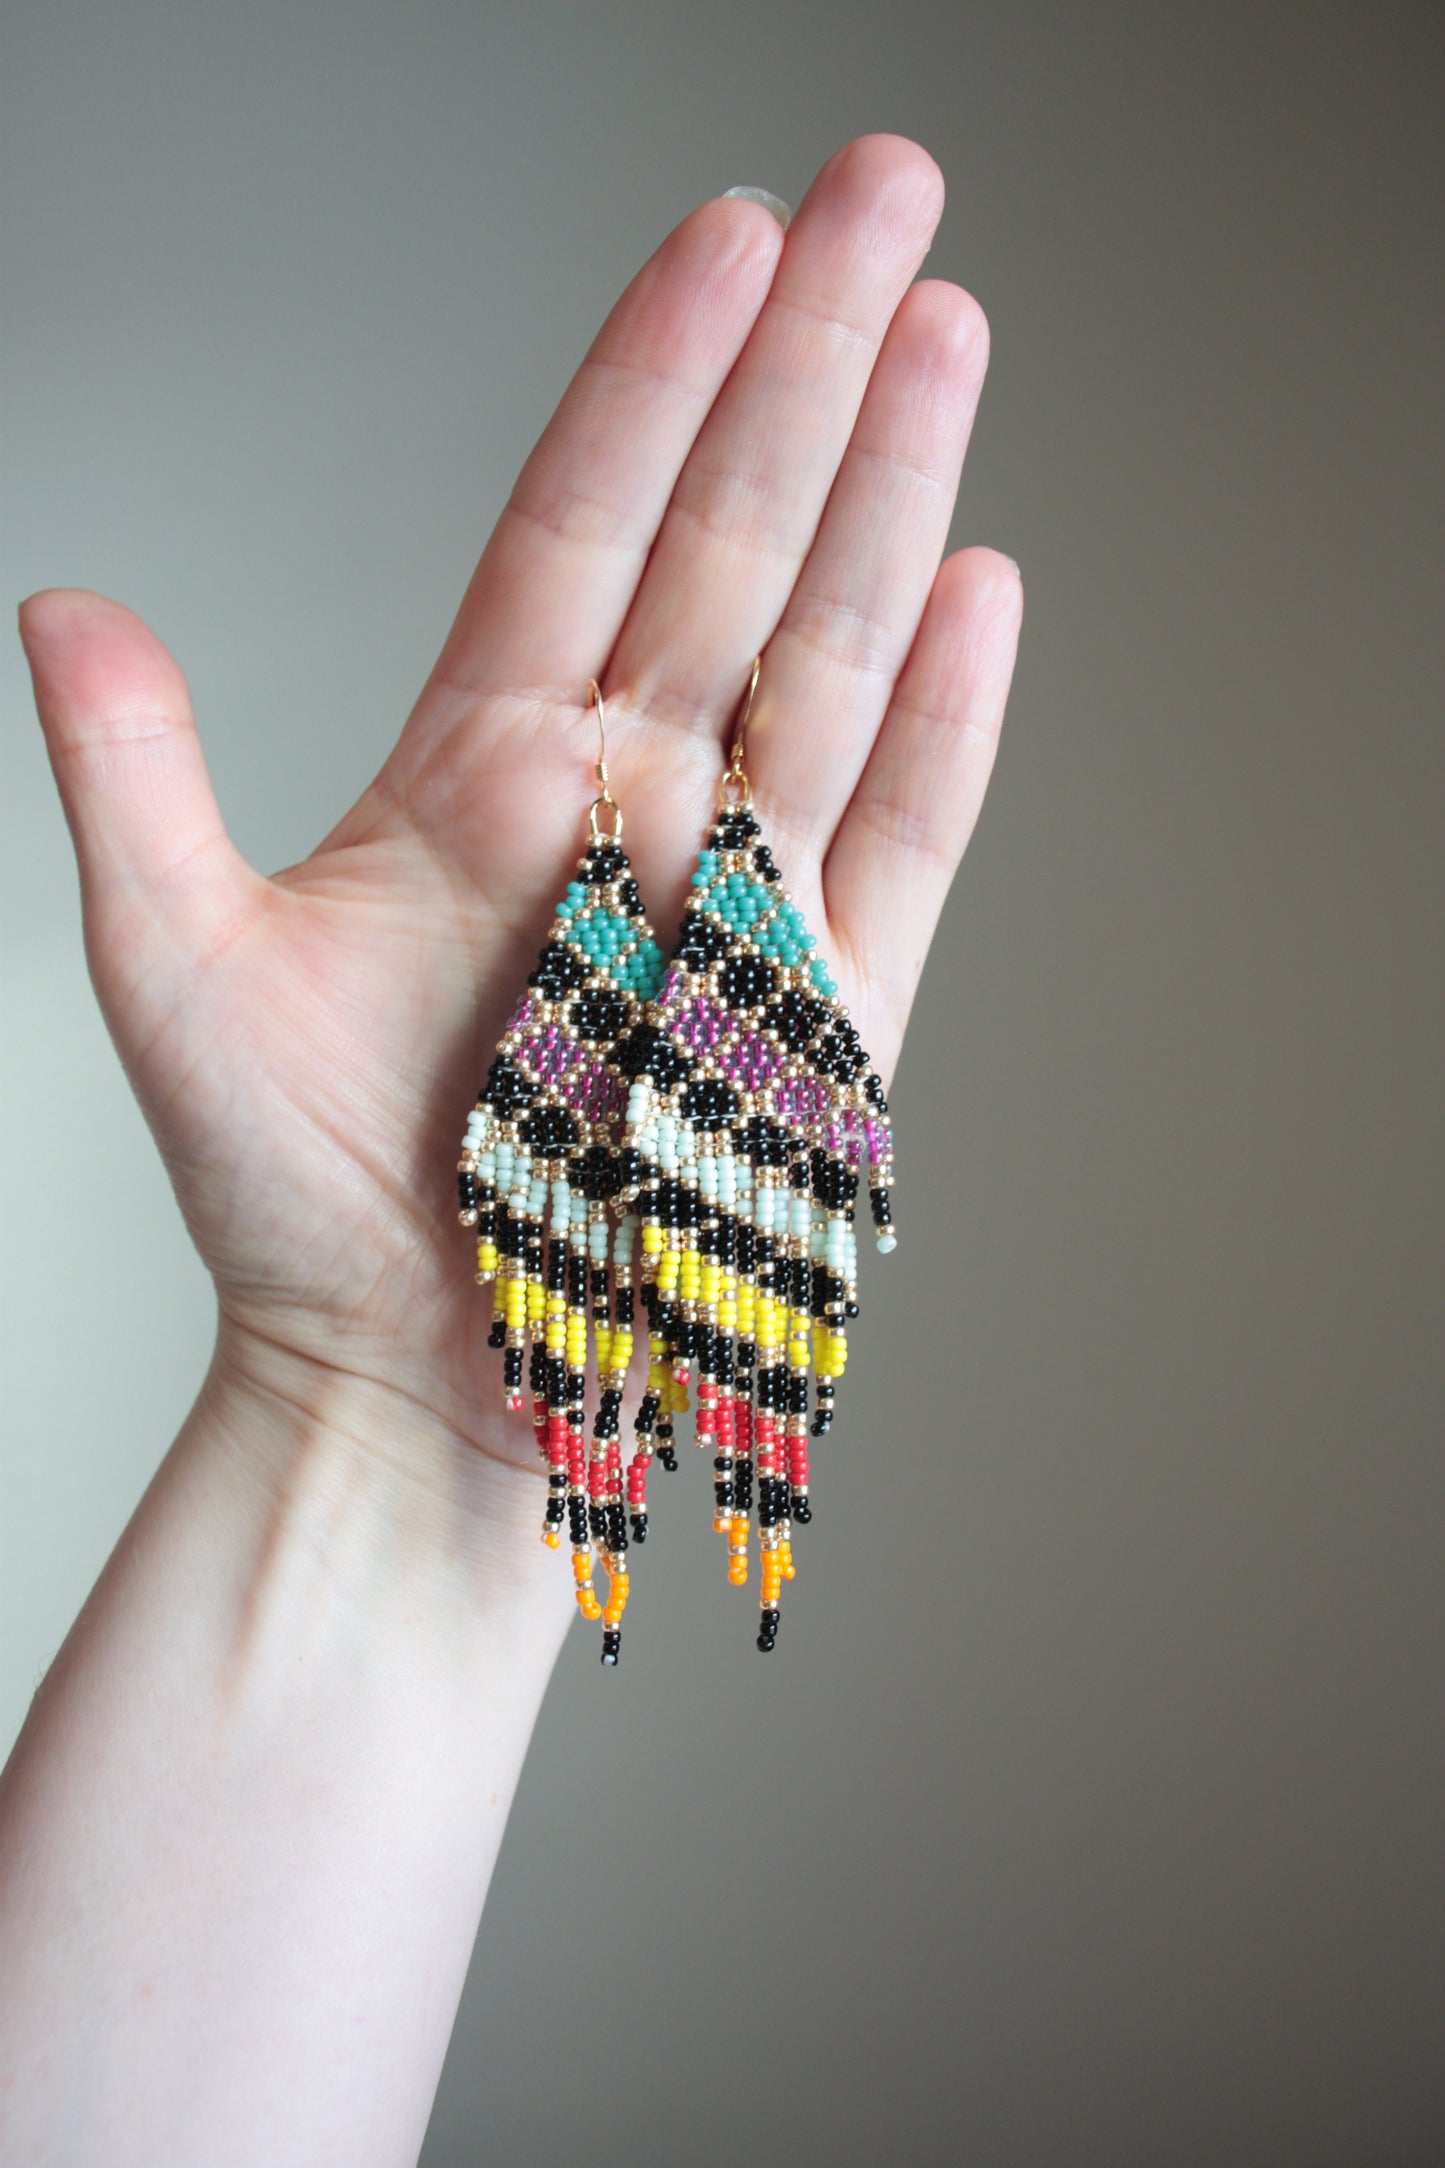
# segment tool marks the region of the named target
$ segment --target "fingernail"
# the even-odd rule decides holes
[[[737,185],[724,191],[724,197],[745,200],[759,204],[771,213],[786,231],[792,215],[790,206],[781,199],[767,190],[753,186]]]
[[[1005,555],[1005,560],[1012,568],[1016,576],[1021,579],[1021,568],[1017,560],[1005,553],[1000,553]]]

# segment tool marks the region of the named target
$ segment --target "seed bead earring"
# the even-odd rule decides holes
[[[586,1619],[603,1622],[603,1662],[616,1663],[629,1584],[619,1425],[623,1385],[631,1358],[635,1295],[632,1272],[638,1217],[618,1206],[620,1133],[627,1102],[627,1072],[617,1059],[660,985],[665,964],[621,843],[622,815],[608,784],[603,693],[593,680],[588,691],[599,729],[598,794],[588,813],[589,839],[468,1118],[457,1174],[460,1219],[476,1236],[476,1281],[494,1289],[489,1345],[502,1350],[506,1408],[521,1411],[526,1372],[538,1445],[549,1472],[543,1540],[556,1549],[567,1522],[578,1605]],[[646,1533],[646,1463],[635,1460],[626,1485],[637,1537]],[[600,1396],[589,1451],[585,1416],[589,1314]],[[593,1587],[593,1545],[609,1576],[605,1607]]]
[[[637,1416],[638,1453],[650,1452],[666,1407],[696,1373],[698,1445],[714,1452],[715,1529],[728,1540],[730,1582],[744,1584],[755,1477],[761,1573],[759,1649],[776,1645],[782,1581],[793,1578],[792,1527],[809,1522],[809,1381],[816,1385],[811,1437],[828,1432],[846,1359],[846,1320],[857,1315],[856,1197],[865,1178],[879,1250],[896,1248],[891,1207],[894,1152],[886,1099],[828,969],[760,830],[743,756],[762,663],[755,661],[712,829],[700,854],[678,942],[659,992],[622,1054],[630,1081],[621,1154],[622,1194],[641,1217],[642,1293],[650,1328],[649,1388]]]

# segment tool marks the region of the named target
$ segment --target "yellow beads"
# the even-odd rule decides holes
[[[477,1245],[477,1272],[480,1279],[494,1278],[498,1268],[498,1251],[495,1241],[488,1239],[479,1239]]]
[[[846,1366],[847,1346],[845,1333],[830,1330],[820,1325],[814,1325],[812,1337],[812,1358],[814,1371],[820,1379],[834,1379],[842,1375]]]
[[[670,1368],[667,1363],[666,1343],[660,1334],[652,1334],[649,1339],[649,1362],[647,1382],[647,1392],[657,1394],[662,1405],[666,1405],[666,1392],[671,1379]]]

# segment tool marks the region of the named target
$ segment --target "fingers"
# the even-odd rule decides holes
[[[609,668],[609,682],[651,715],[690,721],[704,713],[713,725],[735,708],[749,661],[775,627],[813,537],[864,396],[879,346],[930,241],[942,209],[942,179],[927,153],[898,137],[874,136],[850,144],[822,169],[792,223],[773,285],[740,358],[691,450]]]
[[[940,282],[923,282],[906,295],[888,332],[815,542],[764,657],[759,699],[749,731],[748,768],[772,830],[796,836],[825,851],[853,793],[912,645],[942,557],[968,440],[987,363],[988,333],[982,310],[962,289]]]
[[[438,663],[437,680],[466,693],[532,692],[575,705],[613,646],[683,463],[764,302],[784,241],[778,220],[756,203],[719,197],[696,210],[673,232],[617,302],[530,458],[482,558]]]
[[[966,549],[942,565],[884,723],[824,867],[826,906],[835,952],[879,1019],[871,1049],[876,1062],[891,1068],[939,913],[979,812],[992,768],[1014,663],[1023,605],[1017,568],[991,549]]]
[[[33,596],[20,608],[20,632],[32,673],[37,708],[77,855],[91,958],[104,997],[123,978],[135,984],[163,960],[180,969],[220,940],[258,884],[227,839],[209,783],[182,672],[163,645],[132,612],[102,596],[78,590],[48,590]]]

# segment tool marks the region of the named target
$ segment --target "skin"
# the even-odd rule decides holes
[[[543,1491],[527,1422],[502,1417],[480,1302],[448,1200],[462,1118],[581,847],[598,749],[586,680],[607,691],[609,769],[631,859],[662,941],[676,924],[754,653],[765,658],[746,751],[760,818],[885,1083],[890,1080],[933,927],[982,801],[1003,715],[1022,610],[1017,567],[987,548],[942,555],[988,351],[983,312],[959,287],[915,279],[943,208],[941,175],[919,146],[879,135],[848,144],[821,170],[787,231],[757,202],[717,198],[686,217],[618,301],[516,484],[429,680],[379,776],[308,860],[268,880],[246,865],[224,834],[178,664],[133,613],[92,593],[51,589],[23,605],[20,628],[81,874],[87,952],[101,1005],[218,1295],[217,1352],[199,1398],[45,1680],[0,1785],[0,2093],[11,2161],[399,2164],[419,2152],[499,1839],[537,1708],[572,1612],[570,1577],[537,1540]]]

